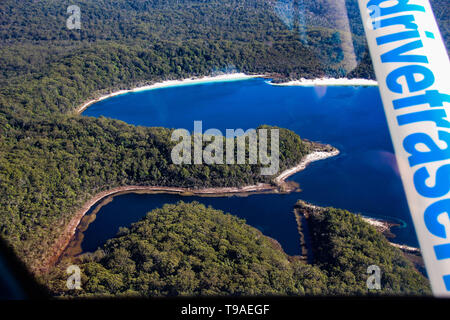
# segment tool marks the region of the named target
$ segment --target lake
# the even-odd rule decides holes
[[[378,88],[374,87],[320,87],[272,86],[264,79],[257,78],[243,81],[203,83],[195,85],[171,87],[125,94],[104,100],[93,105],[82,113],[86,116],[103,116],[121,120],[134,125],[184,128],[192,132],[194,121],[203,121],[203,130],[214,128],[221,130],[241,128],[245,130],[264,124],[278,126],[292,130],[303,138],[333,145],[342,152],[339,156],[314,163],[288,179],[298,182],[303,192],[285,195],[269,194],[252,195],[247,197],[185,197],[176,195],[128,194],[115,197],[112,202],[102,207],[95,220],[85,232],[82,247],[83,251],[93,251],[107,240],[115,235],[120,226],[127,226],[143,217],[148,212],[167,203],[175,203],[180,200],[187,201],[197,201],[243,218],[251,225],[259,229],[266,235],[278,240],[287,254],[299,254],[300,250],[297,228],[292,209],[296,201],[300,199],[319,205],[341,208],[372,217],[396,221],[401,225],[392,229],[396,237],[392,241],[413,246],[418,245],[396,163]]]

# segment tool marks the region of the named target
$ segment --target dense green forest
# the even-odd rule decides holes
[[[172,130],[163,128],[133,127],[122,122],[108,119],[69,118],[65,120],[54,120],[42,121],[29,127],[25,126],[25,130],[12,137],[3,137],[1,146],[3,155],[0,159],[1,199],[2,214],[0,218],[0,231],[13,244],[21,257],[35,269],[46,263],[46,253],[70,219],[75,209],[97,193],[123,185],[168,186],[197,188],[208,187],[232,187],[256,184],[262,182],[270,183],[272,177],[259,175],[262,164],[224,165],[173,165],[171,158],[171,152],[176,143],[171,140]],[[312,143],[302,142],[296,133],[280,128],[280,172],[299,163],[302,158],[315,147]]]
[[[82,26],[80,30],[66,29],[67,9],[72,1],[30,0],[18,1],[2,0],[0,7],[0,233],[33,271],[37,272],[46,261],[47,250],[81,204],[98,191],[124,184],[218,186],[251,183],[265,178],[256,175],[256,167],[209,167],[185,170],[171,166],[167,154],[169,129],[135,127],[116,120],[87,118],[74,114],[74,110],[84,101],[110,91],[165,80],[227,72],[267,73],[283,79],[329,75],[374,77],[367,54],[355,0],[346,1],[350,29],[341,21],[335,19],[335,12],[342,13],[343,7],[335,8],[327,1],[292,1],[248,0],[231,1],[171,0],[108,1],[79,0]],[[285,132],[289,148],[281,165],[288,166],[306,151],[295,136]],[[434,0],[444,35],[447,40],[448,14],[446,2]],[[352,72],[350,60],[360,63]],[[345,42],[350,30],[353,34],[351,43]],[[223,179],[228,173],[233,179]]]
[[[332,208],[312,207],[300,200],[295,206],[307,216],[307,221],[312,243],[312,254],[315,265],[325,272],[328,278],[327,288],[328,294],[340,294],[348,292],[363,293],[367,290],[366,284],[367,276],[367,268],[372,265],[380,267],[382,273],[381,284],[381,293],[388,294],[400,293],[413,295],[421,293],[430,293],[428,280],[414,268],[412,263],[408,261],[400,250],[392,246],[383,235],[359,216],[346,210]]]
[[[242,296],[257,295],[340,295],[363,294],[430,294],[427,280],[411,266],[399,250],[391,246],[383,236],[359,217],[346,211],[328,208],[318,216],[312,216],[310,221],[314,234],[316,261],[311,265],[302,262],[299,258],[286,255],[277,243],[261,234],[258,230],[245,224],[241,219],[195,202],[191,203],[180,202],[175,205],[166,205],[147,214],[145,218],[128,228],[122,228],[117,235],[94,253],[87,253],[77,258],[76,262],[82,270],[82,290],[68,291],[63,285],[66,278],[65,267],[74,261],[65,260],[48,281],[55,295],[84,297],[95,296],[169,296],[230,295]],[[382,291],[367,290],[367,267],[376,263],[382,269]]]

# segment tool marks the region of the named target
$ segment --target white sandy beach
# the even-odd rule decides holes
[[[316,151],[305,156],[300,163],[296,166],[292,168],[286,170],[274,179],[275,183],[279,184],[285,180],[292,175],[305,169],[307,165],[313,162],[325,159],[336,156],[341,152],[339,150],[335,150],[330,152],[320,151]]]
[[[155,89],[170,87],[191,85],[203,83],[218,82],[222,82],[244,80],[260,77],[264,75],[249,75],[242,73],[233,73],[231,74],[226,74],[215,76],[208,76],[200,78],[192,78],[180,80],[170,80],[157,83],[150,85],[127,90],[122,90],[118,91],[108,94],[96,99],[91,100],[87,102],[77,109],[77,113],[81,113],[87,108],[91,105],[95,103],[106,99],[112,97],[128,93],[134,92],[138,92]]]
[[[269,84],[277,86],[378,86],[378,82],[374,80],[362,79],[335,78],[329,78],[309,79],[301,78],[303,79],[291,81],[283,83],[276,83],[268,82]]]
[[[85,103],[77,109],[76,113],[80,114],[91,105],[95,103],[106,99],[112,97],[128,93],[170,87],[192,85],[203,83],[235,81],[244,80],[261,77],[265,75],[248,75],[244,73],[233,73],[231,74],[224,74],[216,76],[207,76],[200,78],[192,78],[180,80],[170,80],[128,90],[120,90],[89,101]],[[377,81],[365,79],[329,78],[308,79],[302,78],[303,79],[280,83],[274,83],[270,81],[266,82],[271,85],[278,86],[378,86]]]

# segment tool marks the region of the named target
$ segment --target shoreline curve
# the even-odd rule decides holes
[[[231,73],[229,74],[225,74],[214,76],[208,76],[195,78],[195,77],[178,80],[168,80],[160,82],[131,89],[123,90],[116,91],[92,100],[86,102],[76,109],[75,113],[80,114],[86,110],[90,106],[96,103],[109,98],[129,93],[139,92],[164,88],[202,84],[218,82],[226,82],[247,80],[255,78],[264,77],[264,75],[251,75],[243,73]]]
[[[306,87],[317,86],[378,86],[378,82],[374,80],[365,79],[359,78],[350,79],[346,78],[328,78],[324,77],[324,78],[309,79],[303,78],[296,80],[285,82],[277,82],[269,81],[268,84],[276,86],[302,86]]]
[[[43,267],[38,269],[39,273],[47,273],[59,260],[75,235],[81,221],[88,211],[99,202],[108,197],[119,194],[138,192],[155,193],[167,193],[183,195],[211,196],[232,195],[243,195],[251,193],[255,194],[262,193],[278,193],[280,188],[285,182],[287,178],[305,169],[310,163],[336,156],[340,154],[339,150],[335,148],[334,150],[329,152],[321,151],[315,151],[305,156],[297,166],[284,171],[273,180],[275,184],[261,183],[254,185],[239,187],[225,187],[197,189],[178,187],[148,186],[124,186],[118,187],[98,193],[85,203],[75,214],[50,250],[50,255],[43,264]],[[292,192],[292,189],[287,192]]]
[[[247,80],[257,78],[264,78],[271,79],[270,75],[259,74],[231,73],[214,76],[195,77],[178,80],[168,80],[130,89],[119,90],[88,101],[84,103],[75,110],[75,114],[82,114],[87,108],[96,103],[113,97],[125,94],[172,87],[192,85],[219,82],[226,82]],[[284,82],[275,82],[272,80],[266,82],[270,85],[277,86],[301,86],[305,87],[318,86],[378,86],[378,81],[359,78],[355,79],[341,78],[323,78],[309,79],[301,78],[301,79]]]

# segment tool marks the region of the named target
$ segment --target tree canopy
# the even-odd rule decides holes
[[[244,220],[195,202],[190,203],[181,202],[150,211],[145,218],[128,228],[122,228],[115,238],[108,240],[105,245],[94,253],[87,253],[73,260],[62,263],[50,283],[55,294],[63,296],[91,297],[108,296],[194,296],[223,295],[230,296],[281,295],[421,294],[430,294],[427,280],[415,270],[398,249],[391,246],[382,235],[359,217],[346,211],[330,208],[324,209],[320,216],[312,216],[310,221],[315,245],[316,261],[311,265],[285,254],[279,245],[256,229],[245,224]],[[82,290],[68,290],[63,286],[66,275],[64,271],[68,263],[77,263],[82,271]],[[379,265],[382,271],[382,290],[367,290],[367,267],[374,264]]]
[[[187,179],[182,167],[172,167],[168,156],[170,129],[135,127],[116,120],[88,118],[73,114],[80,104],[103,93],[168,79],[177,79],[238,70],[249,73],[268,73],[281,79],[328,76],[355,76],[374,77],[367,53],[355,0],[345,1],[351,29],[343,29],[333,17],[336,8],[325,0],[303,1],[304,7],[299,7],[300,1],[293,1],[295,9],[290,10],[289,1],[253,0],[204,1],[200,0],[142,0],[136,1],[114,0],[78,0],[82,16],[82,27],[79,31],[66,29],[67,9],[72,1],[32,0],[17,1],[2,0],[0,6],[0,233],[29,267],[36,271],[45,261],[49,248],[74,214],[89,197],[106,188],[129,183],[151,185],[157,184],[187,186],[227,186],[262,181],[255,173],[256,167],[236,166],[233,173],[225,165],[211,168],[200,167],[190,170]],[[282,168],[292,164],[306,151],[295,137],[285,132],[291,149],[285,149]],[[434,0],[433,4],[445,39],[448,43],[448,7],[446,1]],[[345,55],[349,51],[360,64],[353,73],[349,73]],[[342,44],[348,32],[352,32],[353,52]],[[235,175],[235,179],[223,178]]]

